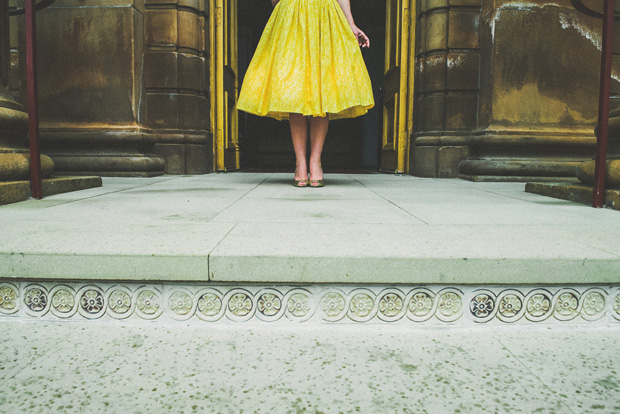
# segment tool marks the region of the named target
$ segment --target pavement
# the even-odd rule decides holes
[[[0,413],[476,413],[620,413],[620,285],[620,213],[527,193],[520,183],[479,183],[376,174],[326,176],[326,188],[294,189],[288,174],[231,173],[149,178],[104,178],[103,187],[0,206]],[[408,302],[415,292],[435,294],[436,318],[421,322]],[[295,323],[291,292],[306,292],[317,315],[308,322]],[[211,322],[199,302],[218,288],[227,304]],[[378,304],[388,293],[402,301],[397,317]],[[363,317],[352,304],[361,296],[372,302],[372,313]],[[237,295],[251,304],[252,309],[230,307]],[[446,318],[449,299],[458,300],[460,309]],[[340,300],[340,308],[321,307],[329,296]],[[266,307],[267,297],[281,309],[273,316]],[[330,322],[331,311],[338,311],[342,322]],[[180,306],[173,298],[187,298],[189,304]],[[126,293],[127,303],[112,301]]]
[[[0,206],[0,277],[27,279],[64,279],[318,283],[530,284],[613,283],[620,281],[620,223],[618,211],[594,208],[524,192],[523,183],[477,183],[451,179],[429,179],[379,174],[327,175],[325,188],[293,188],[290,174],[250,173],[231,173],[196,176],[165,176],[154,178],[104,178],[103,187]]]
[[[444,329],[408,329],[385,327],[301,329],[185,326],[143,326],[114,323],[66,323],[3,321],[0,342],[0,412],[5,413],[296,413],[422,413],[435,414],[458,413],[563,413],[576,414],[620,412],[620,358],[620,328],[577,329],[565,327],[514,329],[510,328]]]

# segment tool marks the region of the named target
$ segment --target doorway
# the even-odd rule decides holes
[[[351,4],[356,24],[371,38],[371,48],[361,50],[372,82],[375,107],[362,117],[331,121],[323,154],[323,166],[326,173],[378,171],[381,163],[383,120],[383,93],[385,61],[386,15],[386,2],[374,0],[357,0]],[[238,111],[238,132],[240,164],[243,171],[291,171],[295,164],[288,122],[257,116]],[[238,18],[237,22],[238,40],[238,77],[240,86],[263,30],[271,14],[272,9],[269,1],[245,0],[238,0]]]
[[[375,107],[367,115],[354,119],[336,121],[332,123],[324,151],[323,164],[327,172],[373,170],[395,173],[407,173],[409,168],[409,144],[413,131],[413,119],[416,29],[416,0],[356,0],[354,10],[356,22],[371,38],[371,49],[362,50],[373,85]],[[289,135],[288,123],[237,113],[236,104],[240,84],[271,12],[269,1],[243,0],[209,0],[211,13],[209,27],[210,53],[211,129],[213,134],[215,171],[237,171],[242,165],[247,170],[289,171],[295,162]]]

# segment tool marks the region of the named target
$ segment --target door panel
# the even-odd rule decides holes
[[[212,130],[214,139],[215,171],[230,171],[239,169],[238,118],[236,107],[239,86],[238,81],[237,46],[237,0],[210,0],[212,13],[211,18],[211,86]]]
[[[412,50],[415,45],[415,24],[411,21],[410,16],[415,16],[415,0],[387,0],[386,19],[385,92],[383,106],[383,130],[381,164],[381,171],[400,173],[408,173],[408,146],[413,117],[413,83],[414,63]]]

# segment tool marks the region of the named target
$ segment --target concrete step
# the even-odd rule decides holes
[[[309,309],[302,319],[311,323],[420,321],[473,324],[481,322],[601,321],[615,323],[620,311],[620,253],[618,213],[525,193],[523,183],[479,183],[376,174],[326,175],[326,188],[295,188],[287,174],[235,173],[201,176],[105,179],[103,187],[0,207],[0,276],[10,308],[0,306],[0,314],[19,316],[60,318],[70,317],[151,320],[153,315],[172,320],[300,320],[289,307],[301,298]],[[218,318],[200,317],[201,299],[210,291],[219,302]],[[111,306],[119,297],[128,302],[128,310],[119,314]],[[430,310],[422,316],[413,313],[418,296]],[[502,313],[509,301],[520,310]],[[145,313],[144,300],[159,304]],[[260,311],[266,303],[279,308]],[[232,312],[240,302],[239,315]],[[46,303],[33,305],[35,298]],[[448,301],[450,310],[442,313]]]

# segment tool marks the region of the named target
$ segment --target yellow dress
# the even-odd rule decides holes
[[[304,115],[327,116],[331,119],[356,117],[366,113],[374,104],[370,79],[356,39],[337,0],[281,0],[275,7],[262,35],[255,53],[244,78],[237,106],[239,110],[262,116],[267,116],[281,120],[288,119],[289,113],[299,113]]]

